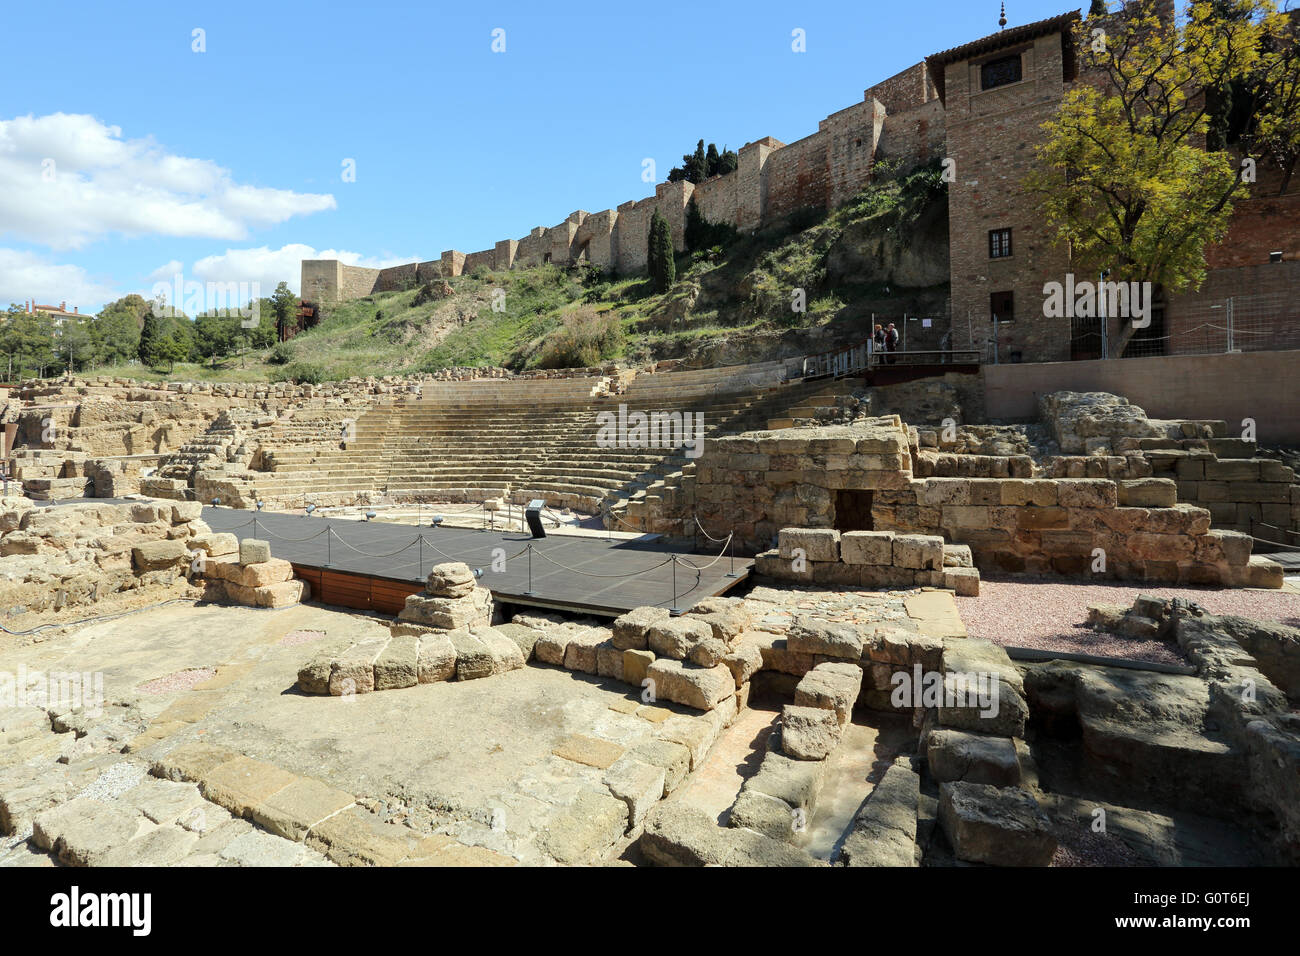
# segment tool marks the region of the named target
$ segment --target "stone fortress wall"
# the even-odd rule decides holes
[[[582,260],[625,274],[646,267],[649,224],[656,209],[669,221],[677,248],[684,248],[685,210],[693,197],[705,219],[747,231],[804,208],[830,209],[844,202],[868,183],[877,159],[897,158],[906,166],[926,161],[942,152],[945,140],[942,109],[925,63],[919,63],[865,91],[863,100],[822,119],[816,132],[789,145],[767,136],[740,147],[738,169],[695,185],[685,181],[656,184],[655,195],[592,214],[578,209],[557,226],[533,228],[525,237],[498,241],[493,248],[475,252],[444,251],[439,259],[379,269],[347,265],[337,260],[303,260],[300,293],[305,300],[331,303],[404,288],[413,283],[464,274],[480,267],[497,270]]]

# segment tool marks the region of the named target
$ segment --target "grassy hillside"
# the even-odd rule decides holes
[[[872,312],[896,322],[903,312],[940,314],[947,297],[947,204],[937,165],[930,165],[901,178],[878,166],[878,181],[831,214],[801,214],[706,250],[678,255],[678,280],[666,293],[656,294],[645,276],[612,277],[584,264],[567,271],[553,265],[502,272],[479,270],[436,286],[380,294],[324,308],[321,324],[277,348],[237,356],[210,368],[179,364],[169,375],[132,366],[98,371],[139,378],[255,381],[285,379],[316,381],[432,370],[450,366],[497,365],[517,369],[688,358],[710,365],[754,361],[823,348],[868,335]],[[794,289],[805,291],[806,312],[791,310]]]

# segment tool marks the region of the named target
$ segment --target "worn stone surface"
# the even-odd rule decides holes
[[[997,788],[990,785],[958,781],[941,784],[939,820],[957,857],[965,861],[1004,866],[1047,866],[1055,852],[1058,843],[1050,829],[1050,822],[1031,795],[1017,788]]]
[[[786,754],[797,759],[806,760],[824,760],[837,748],[842,736],[842,728],[834,711],[818,707],[787,705],[783,708],[781,723],[781,745]]]

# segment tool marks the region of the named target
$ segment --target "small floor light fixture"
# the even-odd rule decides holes
[[[432,519],[432,526],[436,527],[440,527],[443,522],[444,518],[441,514],[435,514]]]
[[[218,497],[214,497],[211,502],[213,507],[219,507],[221,499]]]
[[[365,519],[367,522],[371,520],[376,517],[376,512],[370,509],[365,515]]]
[[[306,505],[305,510],[308,516],[311,516],[316,509],[316,505],[310,503]]]

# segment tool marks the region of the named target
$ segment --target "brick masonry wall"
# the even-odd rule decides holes
[[[985,57],[952,63],[945,70],[947,151],[957,161],[956,181],[949,185],[952,327],[965,330],[967,314],[971,319],[973,347],[988,349],[993,337],[989,295],[1009,291],[1014,297],[1014,322],[999,325],[999,357],[1006,362],[1016,350],[1029,360],[1052,361],[1069,359],[1070,319],[1044,319],[1042,286],[1049,277],[1061,282],[1069,268],[1065,252],[1052,242],[1033,202],[1027,199],[1020,184],[1035,165],[1034,147],[1044,139],[1040,126],[1052,116],[1066,90],[1060,34],[1040,37],[1021,48],[1024,80],[987,91],[980,91],[981,63],[1010,53],[1005,49]],[[1000,259],[989,258],[989,229],[1012,229],[1012,256]]]

